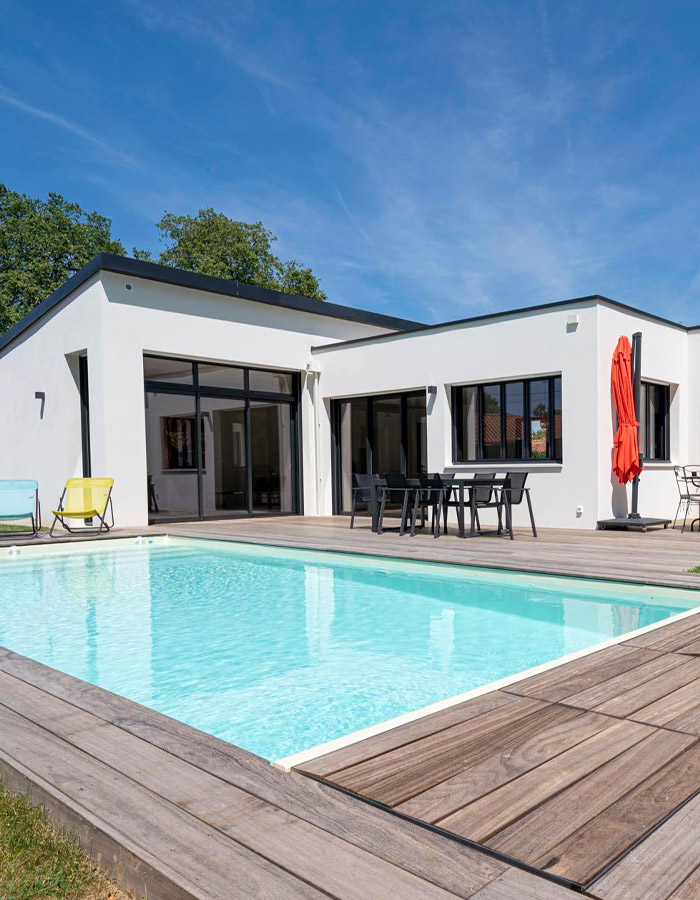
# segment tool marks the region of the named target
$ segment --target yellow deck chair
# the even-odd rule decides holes
[[[114,524],[114,520],[111,496],[114,478],[72,478],[67,481],[59,502],[59,508],[53,511],[54,518],[49,534],[53,537],[53,531],[57,520],[68,532],[84,534],[98,534],[109,531]],[[91,520],[97,518],[100,523],[98,528],[83,527],[79,528],[71,528],[64,519],[76,519]],[[107,524],[106,517],[108,507],[111,514],[111,524]]]

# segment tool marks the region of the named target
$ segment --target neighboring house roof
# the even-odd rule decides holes
[[[99,272],[104,271],[247,300],[306,313],[389,329],[395,331],[419,327],[422,323],[337,304],[285,293],[239,282],[218,278],[145,261],[101,252],[0,337],[0,351],[6,347],[28,328],[65,299],[79,287]]]

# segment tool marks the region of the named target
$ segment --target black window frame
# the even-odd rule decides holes
[[[287,403],[290,407],[292,482],[292,511],[278,513],[278,515],[303,515],[303,435],[301,419],[301,373],[282,369],[267,369],[260,367],[221,363],[203,359],[190,359],[145,352],[143,358],[164,359],[192,366],[192,384],[144,379],[144,392],[191,396],[195,398],[196,446],[196,468],[198,483],[198,511],[196,515],[172,520],[177,521],[240,517],[240,510],[228,517],[220,511],[206,515],[203,508],[203,490],[202,417],[200,402],[202,397],[223,399],[236,398],[245,401],[245,416],[248,508],[242,515],[254,516],[251,456],[251,435],[250,406],[252,401],[258,400]],[[244,369],[244,389],[199,385],[199,364],[208,366],[215,365],[223,368]],[[251,390],[249,374],[251,370],[260,371],[280,371],[292,375],[293,393],[270,392]],[[157,520],[159,525],[170,520],[162,518]]]
[[[563,408],[563,383],[561,374],[519,378],[512,378],[485,382],[454,385],[451,392],[452,440],[452,457],[454,465],[473,464],[510,463],[528,462],[533,465],[563,463],[563,439],[561,454],[557,457],[554,452],[555,444],[555,383],[559,380],[559,391]],[[547,453],[546,457],[532,457],[530,449],[530,384],[543,381],[548,382],[548,406]],[[523,418],[526,423],[522,443],[522,454],[519,458],[506,456],[507,437],[506,420],[506,385],[523,384]],[[500,401],[500,444],[501,454],[497,457],[484,457],[483,424],[483,392],[485,387],[492,388],[499,387]],[[468,389],[475,389],[477,393],[477,411],[476,458],[470,458],[462,451],[465,446],[464,424],[462,412],[463,394]]]
[[[661,462],[671,462],[670,445],[670,425],[671,399],[671,384],[648,381],[641,379],[641,392],[640,402],[644,407],[644,427],[640,429],[640,453],[644,461]],[[649,387],[662,391],[665,399],[664,409],[662,415],[662,425],[664,449],[664,456],[650,456],[646,453],[650,445],[651,427]]]
[[[426,400],[426,414],[428,403],[425,390],[395,391],[383,394],[366,395],[355,397],[341,397],[331,399],[331,428],[332,510],[334,515],[350,513],[342,511],[341,485],[342,477],[342,456],[340,442],[341,422],[341,407],[344,402],[353,401],[363,401],[366,405],[366,462],[367,474],[374,473],[375,440],[374,417],[374,404],[378,401],[393,399],[400,399],[401,431],[401,473],[407,475],[408,451],[408,399],[421,397]]]

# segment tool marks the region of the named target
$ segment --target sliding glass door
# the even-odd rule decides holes
[[[211,518],[242,515],[296,513],[300,507],[298,424],[299,375],[293,373],[262,370],[145,356],[144,362],[149,521]]]
[[[417,392],[333,401],[334,449],[334,511],[350,512],[352,499],[353,474],[403,474],[413,478],[427,471],[427,420],[425,392]]]

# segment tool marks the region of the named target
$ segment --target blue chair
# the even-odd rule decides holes
[[[22,480],[18,479],[0,479],[0,522],[7,521],[16,521],[24,519],[31,519],[33,531],[29,533],[25,532],[10,532],[3,535],[36,537],[41,526],[40,509],[38,494],[38,481],[31,479]]]

